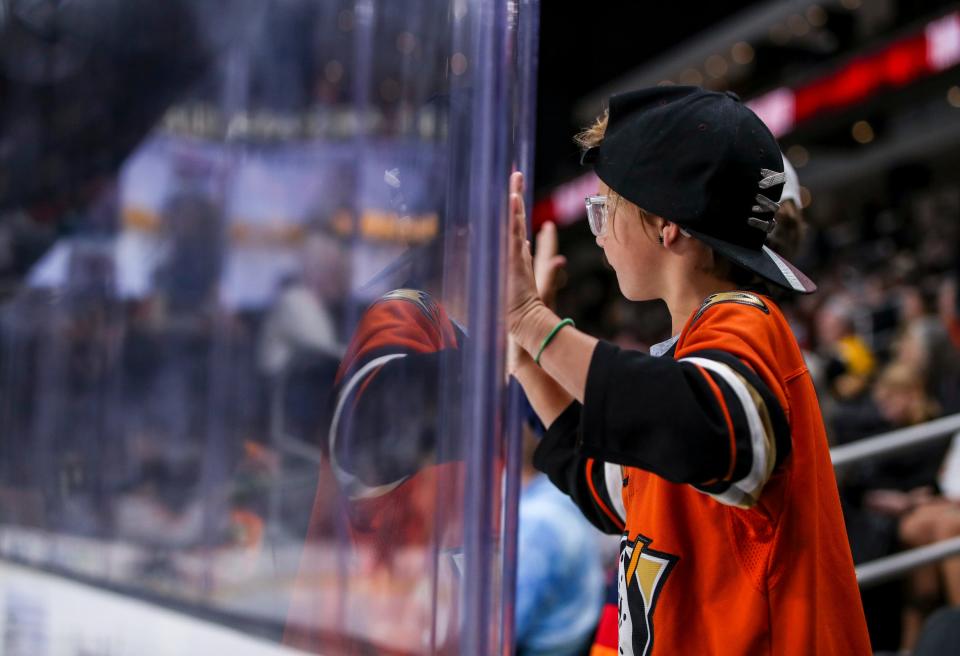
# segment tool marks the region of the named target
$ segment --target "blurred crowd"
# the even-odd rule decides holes
[[[165,207],[143,293],[123,299],[118,292],[119,232],[97,212],[48,223],[23,215],[0,222],[0,278],[4,281],[0,320],[0,526],[50,536],[71,536],[101,547],[62,556],[62,568],[91,576],[106,572],[117,584],[193,600],[213,600],[239,581],[295,574],[318,481],[319,440],[329,407],[328,398],[342,349],[333,315],[341,313],[336,237],[321,230],[308,230],[300,250],[302,265],[279,283],[268,305],[255,310],[227,308],[219,297],[221,274],[230,250],[221,209],[206,196],[188,189],[171,197]],[[36,280],[39,261],[60,249],[64,273],[56,281]],[[292,545],[281,564],[275,551],[265,567],[265,548]],[[123,559],[110,557],[110,545],[125,545]]]
[[[845,227],[845,232],[824,230],[819,237],[821,293],[791,307],[798,335],[803,336],[833,445],[844,444],[960,412],[960,331],[957,275],[960,259],[957,217],[960,213],[960,190],[955,187],[921,189],[888,208],[867,207],[862,218]],[[942,439],[889,457],[861,462],[838,477],[854,559],[859,563],[960,535],[960,472],[955,465],[960,439]],[[960,605],[960,560],[952,559],[913,571],[906,580],[864,589],[864,602],[875,647],[913,649],[925,618],[940,605]]]

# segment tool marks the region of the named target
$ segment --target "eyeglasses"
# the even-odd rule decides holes
[[[585,203],[588,221],[592,234],[597,237],[605,236],[608,214],[608,196],[604,195],[594,195],[585,198]]]

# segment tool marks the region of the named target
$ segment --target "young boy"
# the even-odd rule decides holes
[[[612,97],[607,115],[581,137],[600,180],[599,194],[587,199],[588,219],[624,294],[629,300],[663,299],[671,313],[674,337],[657,350],[667,358],[626,351],[582,333],[554,314],[538,299],[526,237],[519,174],[512,179],[508,326],[519,351],[512,370],[548,430],[534,461],[602,531],[621,533],[619,638],[621,654],[870,654],[870,647],[815,390],[792,333],[773,300],[753,288],[760,280],[803,294],[816,289],[805,275],[765,246],[784,182],[782,157],[774,139],[762,122],[733,96],[690,87],[658,87]]]

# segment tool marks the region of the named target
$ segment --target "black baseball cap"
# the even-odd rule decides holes
[[[643,209],[674,223],[738,265],[783,288],[800,293],[812,293],[817,286],[797,268],[765,245],[767,236],[773,229],[785,178],[782,155],[777,142],[763,122],[732,93],[720,93],[689,86],[659,86],[616,95],[610,98],[607,128],[600,145],[585,151],[582,162],[593,166],[599,178],[615,192]]]

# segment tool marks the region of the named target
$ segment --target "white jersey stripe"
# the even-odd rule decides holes
[[[383,355],[370,361],[355,373],[343,387],[338,396],[328,436],[330,458],[332,469],[338,481],[348,497],[353,499],[364,498],[370,498],[383,495],[402,484],[406,477],[394,482],[378,486],[368,486],[357,477],[338,466],[336,458],[336,440],[342,413],[347,400],[358,385],[377,368],[393,360],[406,357],[405,353]]]
[[[626,511],[623,499],[623,477],[621,465],[609,463],[604,463],[604,474],[607,491],[613,505],[612,509],[624,525],[626,522]]]
[[[730,489],[725,493],[715,496],[718,500],[731,505],[741,505],[745,502],[744,495],[756,501],[771,469],[768,465],[771,455],[769,451],[770,438],[767,434],[759,412],[747,387],[747,383],[726,364],[705,358],[698,357],[682,358],[679,362],[689,362],[714,372],[719,375],[734,392],[741,405],[747,420],[749,430],[752,455],[752,462],[750,471],[743,479],[733,482]]]

